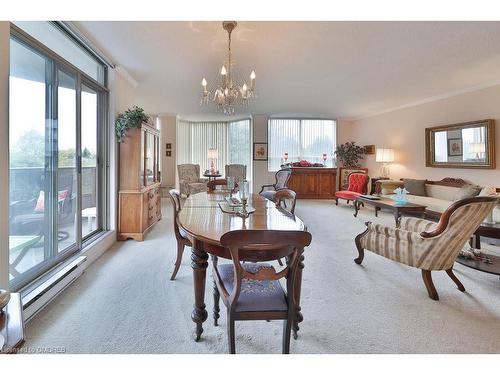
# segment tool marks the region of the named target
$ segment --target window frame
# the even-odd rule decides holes
[[[302,150],[302,136],[301,127],[302,121],[312,120],[323,121],[332,121],[334,124],[334,131],[335,141],[333,145],[333,151],[335,151],[338,145],[338,122],[337,118],[319,117],[295,117],[269,116],[267,123],[267,131],[268,153],[269,156],[269,151],[271,147],[270,138],[270,122],[273,120],[295,120],[300,122],[300,127],[299,131],[300,139],[300,147]],[[277,170],[273,170],[271,167],[272,160],[268,157],[267,171],[271,173],[277,172]]]
[[[53,122],[58,122],[58,71],[74,76],[76,80],[76,121],[77,143],[76,158],[77,182],[76,213],[76,224],[75,243],[59,253],[54,241],[57,237],[57,211],[57,202],[50,197],[46,200],[51,206],[51,228],[46,234],[50,234],[49,245],[52,257],[29,269],[13,282],[9,280],[10,289],[14,291],[19,290],[33,283],[41,276],[82,250],[84,246],[92,241],[103,232],[109,229],[109,147],[108,143],[109,115],[109,90],[106,86],[108,81],[108,66],[103,63],[104,73],[104,84],[100,83],[59,55],[47,47],[42,43],[11,22],[10,27],[10,38],[42,57],[48,61],[49,80],[46,85],[47,94],[51,96],[46,101],[46,118]],[[81,233],[82,224],[81,209],[81,192],[82,184],[81,166],[81,94],[82,84],[95,89],[99,98],[97,111],[99,117],[97,125],[97,156],[96,177],[100,183],[96,199],[101,208],[96,219],[96,230],[84,236]],[[59,150],[51,150],[50,172],[57,175],[58,161],[54,155]],[[57,178],[51,178],[52,189],[57,189]],[[79,46],[84,48],[79,41],[75,40],[71,35],[67,34]],[[6,272],[10,274],[10,265],[8,261]],[[60,32],[65,32],[61,27]],[[87,49],[87,53],[93,53]],[[10,155],[10,143],[8,152]]]

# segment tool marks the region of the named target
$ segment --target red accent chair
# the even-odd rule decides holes
[[[347,204],[348,203],[355,200],[357,196],[367,193],[368,184],[369,180],[369,176],[365,173],[353,172],[348,177],[348,189],[344,191],[337,191],[335,194],[336,205],[338,205],[338,200],[343,199],[347,200]]]

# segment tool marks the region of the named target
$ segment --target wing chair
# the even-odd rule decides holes
[[[200,178],[200,166],[196,164],[182,164],[177,166],[178,170],[179,180],[180,193],[188,196],[191,194],[202,192],[207,190],[207,183],[208,179]]]
[[[397,262],[405,264],[422,270],[422,277],[430,298],[434,300],[439,300],[438,294],[431,279],[431,271],[437,271],[444,270],[456,284],[461,292],[466,290],[453,272],[453,265],[459,252],[485,218],[498,202],[498,198],[494,197],[483,196],[464,199],[455,202],[442,214],[438,223],[416,218],[403,218],[400,229],[370,222],[366,223],[367,229],[356,237],[355,242],[360,256],[354,260],[360,265],[364,257],[364,249],[369,250],[377,254]]]
[[[276,172],[275,177],[275,184],[268,184],[262,185],[261,189],[259,194],[265,198],[275,202],[276,191],[283,189],[286,189],[288,181],[291,175],[291,169],[286,168],[280,170]],[[271,187],[273,189],[267,189]]]
[[[369,176],[364,173],[355,172],[348,175],[348,186],[347,190],[343,191],[339,191],[335,192],[335,197],[336,205],[338,205],[338,199],[345,199],[348,204],[350,200],[355,201],[356,197],[362,194],[366,194],[369,180]]]

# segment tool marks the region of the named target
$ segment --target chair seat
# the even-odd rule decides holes
[[[337,191],[339,192],[335,192],[335,196],[338,198],[349,200],[354,200],[359,196],[362,194],[356,192],[350,191]]]
[[[279,281],[275,280],[255,280],[243,279],[239,298],[236,307],[236,312],[257,311],[287,311],[288,307],[284,291]],[[220,264],[217,268],[222,282],[228,293],[232,293],[234,281],[234,268],[233,264]],[[273,268],[270,264],[264,263],[243,263],[242,267],[249,272],[255,273],[262,268]]]
[[[264,192],[260,193],[261,196],[273,202],[275,202],[275,199],[276,191],[272,190],[268,190],[266,191],[262,191]]]

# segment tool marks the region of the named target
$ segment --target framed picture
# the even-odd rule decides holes
[[[172,144],[170,143],[166,143],[166,149],[171,149],[172,148]]]
[[[365,146],[364,147],[364,153],[367,155],[371,155],[375,154],[376,150],[375,152],[375,145],[367,145]]]
[[[167,150],[166,153],[166,157],[171,157],[171,151]]]
[[[267,161],[268,159],[268,144],[266,143],[254,143],[253,146],[253,160],[260,161]]]
[[[463,154],[463,145],[462,138],[449,138],[448,141],[448,156],[452,157],[455,156],[462,156]]]

